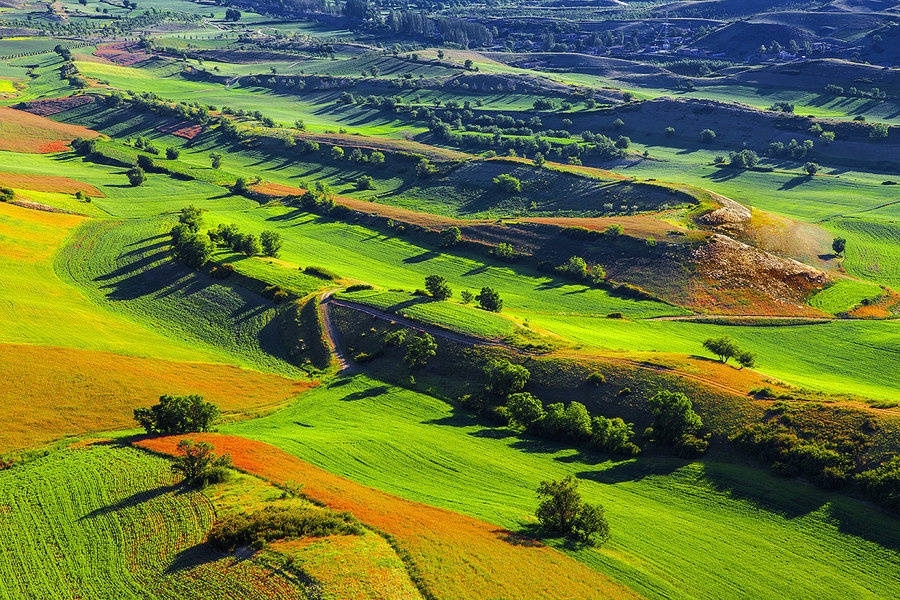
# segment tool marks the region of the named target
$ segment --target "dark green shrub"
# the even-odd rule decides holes
[[[209,541],[224,550],[231,551],[244,546],[259,548],[266,542],[282,539],[305,537],[323,537],[333,535],[361,535],[364,530],[357,520],[348,513],[310,507],[280,506],[275,505],[252,513],[240,513],[218,520],[213,526],[208,537]]]
[[[173,434],[208,431],[219,413],[218,407],[211,403],[205,402],[200,395],[178,396],[164,395],[159,398],[159,403],[147,408],[134,409],[134,419],[150,434]]]

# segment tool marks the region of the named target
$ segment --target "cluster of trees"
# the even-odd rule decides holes
[[[404,353],[403,361],[411,371],[425,366],[432,357],[436,356],[438,348],[434,337],[425,331],[414,335],[404,328],[388,333],[385,337],[385,344],[403,349]]]
[[[734,358],[743,369],[743,367],[752,368],[755,364],[755,355],[751,352],[739,348],[734,340],[727,336],[713,338],[708,338],[703,343],[704,348],[719,357],[722,363],[727,363],[729,359]]]
[[[262,231],[258,237],[254,234],[240,232],[236,224],[220,224],[213,230],[208,231],[207,236],[212,243],[229,248],[235,251],[249,256],[264,255],[273,257],[277,256],[283,244],[282,236],[276,232],[268,230]]]
[[[473,300],[477,301],[481,309],[493,312],[499,312],[502,310],[503,302],[498,292],[489,287],[483,287],[479,293],[475,295],[468,291],[462,291],[461,298],[463,303],[467,304]],[[448,281],[443,277],[439,275],[430,275],[425,277],[425,290],[430,297],[437,301],[447,300],[452,297],[453,291]]]
[[[581,257],[577,256],[573,256],[565,263],[555,268],[557,272],[572,279],[592,285],[600,285],[606,280],[606,272],[600,264],[590,265]]]
[[[766,153],[769,157],[784,158],[789,158],[797,160],[806,158],[814,152],[814,141],[807,139],[801,143],[792,138],[788,144],[778,141],[769,143]]]
[[[535,514],[542,528],[549,534],[562,535],[579,543],[590,546],[602,545],[608,540],[610,531],[602,505],[593,505],[584,502],[578,489],[578,480],[570,475],[561,480],[555,481],[542,481],[537,489],[539,503]]]
[[[179,214],[179,223],[170,230],[174,253],[176,258],[187,265],[194,268],[200,268],[208,262],[213,252],[213,246],[208,235],[199,234],[203,222],[201,209],[191,205],[182,209]]]
[[[869,90],[864,90],[851,85],[846,91],[842,86],[834,84],[827,84],[824,88],[825,93],[834,96],[844,96],[864,98],[868,98],[876,100],[883,100],[887,98],[887,92],[876,87],[874,87]]]

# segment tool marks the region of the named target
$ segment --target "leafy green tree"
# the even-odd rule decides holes
[[[159,403],[147,408],[140,408],[133,411],[135,420],[150,434],[175,434],[208,431],[219,414],[218,406],[204,401],[200,395],[178,396],[164,395],[159,398]]]
[[[585,260],[578,256],[572,256],[566,263],[558,268],[558,270],[569,275],[570,276],[579,279],[584,279],[587,277],[589,270],[588,266]]]
[[[480,307],[485,310],[492,312],[499,312],[502,310],[503,302],[499,295],[499,293],[489,287],[483,287],[480,292],[475,298],[478,302]]]
[[[354,183],[355,188],[360,191],[371,190],[375,187],[373,182],[373,178],[368,175],[362,175],[356,179]]]
[[[846,248],[846,239],[840,237],[834,239],[832,243],[832,248],[835,254],[839,255],[843,254]]]
[[[733,339],[726,336],[715,338],[708,338],[703,342],[703,346],[712,353],[718,356],[722,363],[727,363],[728,359],[737,356],[739,350]]]
[[[230,455],[217,456],[213,451],[213,445],[203,441],[195,443],[191,440],[185,439],[180,441],[177,447],[179,454],[173,461],[171,468],[173,472],[181,474],[185,483],[193,485],[204,485],[226,480],[226,469],[232,465]]]
[[[654,437],[660,442],[671,445],[677,445],[685,434],[695,434],[702,426],[702,421],[699,415],[693,411],[691,401],[684,393],[662,390],[649,399],[648,403],[654,418],[653,427]]]
[[[240,20],[241,16],[242,16],[240,10],[233,8],[226,8],[225,19],[228,21],[236,22]]]
[[[209,156],[211,163],[211,167],[214,169],[219,169],[221,165],[223,157],[222,153],[216,152],[211,152]]]
[[[514,364],[504,359],[493,359],[488,362],[484,370],[488,380],[486,390],[489,395],[497,399],[502,399],[522,391],[530,378],[531,373],[523,366]]]
[[[602,506],[585,504],[578,490],[578,481],[570,475],[559,481],[542,481],[537,490],[539,501],[536,515],[542,527],[549,532],[563,535],[581,543],[592,546],[604,543],[609,538],[609,525],[605,518],[605,512]]]
[[[178,219],[179,223],[185,225],[188,231],[192,233],[197,233],[203,225],[202,210],[194,205],[190,205],[181,209]]]
[[[468,290],[463,290],[460,294],[460,299],[463,304],[468,304],[472,302],[474,298],[474,294]]]
[[[458,244],[462,239],[461,230],[457,226],[452,226],[441,231],[440,236],[440,243],[441,247],[452,247]]]
[[[446,300],[452,296],[452,290],[447,280],[443,277],[439,275],[430,275],[425,277],[425,288],[434,300]]]
[[[705,128],[700,133],[700,138],[701,142],[707,143],[711,143],[717,138],[716,133],[713,129]]]
[[[15,193],[13,189],[4,187],[0,187],[0,202],[8,202],[14,199]]]
[[[809,176],[813,176],[817,173],[819,169],[819,165],[813,162],[806,162],[804,166],[804,170]]]
[[[185,232],[177,236],[178,240],[174,245],[174,255],[180,261],[193,268],[199,268],[205,265],[211,257],[213,250],[213,245],[209,237],[195,232]],[[173,229],[173,239],[176,237],[174,230],[186,227],[183,225],[180,225]]]
[[[537,152],[534,156],[533,161],[534,166],[539,168],[543,166],[546,162],[545,156],[541,152]]]
[[[385,156],[383,152],[377,151],[373,151],[368,158],[369,163],[373,165],[381,165],[385,163]]]
[[[136,187],[141,186],[146,180],[146,175],[144,170],[140,167],[136,166],[126,171],[126,175],[128,179],[131,186]]]
[[[506,242],[501,242],[493,249],[493,254],[497,257],[504,260],[509,261],[516,258],[518,254],[512,245]]]
[[[179,158],[180,154],[180,150],[174,147],[166,147],[166,158],[169,160],[175,160]]]
[[[263,253],[267,256],[276,257],[283,245],[283,240],[281,235],[275,231],[265,230],[260,233],[260,241]]]
[[[235,250],[244,254],[249,257],[256,256],[262,253],[263,248],[259,238],[254,234],[238,234],[235,239],[233,246]]]
[[[753,368],[755,365],[755,354],[746,350],[742,350],[737,353],[736,359],[741,368]]]
[[[527,392],[511,393],[507,398],[507,407],[511,425],[528,429],[544,417],[544,412],[543,405],[540,399]]]
[[[602,416],[594,416],[591,423],[591,444],[600,449],[611,453],[632,456],[637,454],[640,450],[632,441],[634,435],[633,424],[627,423],[619,417],[609,418]]]
[[[404,361],[410,369],[415,369],[421,367],[427,364],[428,360],[436,355],[438,348],[433,336],[426,332],[413,336],[407,336],[404,343],[405,352]]]
[[[333,146],[331,152],[331,156],[332,160],[338,161],[343,160],[345,153],[342,147],[338,146]]]
[[[508,173],[503,173],[493,178],[492,182],[496,186],[503,192],[509,194],[521,192],[521,181]]]

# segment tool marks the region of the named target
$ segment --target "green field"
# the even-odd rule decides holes
[[[391,493],[472,515],[514,530],[531,521],[536,502],[534,492],[539,480],[577,474],[585,498],[605,505],[612,530],[612,540],[601,549],[576,552],[576,558],[616,578],[650,598],[778,598],[809,595],[819,598],[888,598],[900,583],[896,548],[900,540],[900,522],[861,503],[825,493],[802,484],[780,480],[750,468],[715,462],[693,462],[651,458],[617,462],[540,442],[512,437],[503,429],[485,428],[436,399],[360,377],[338,381],[302,396],[294,406],[260,420],[227,427],[225,431],[271,443],[328,470]]]
[[[88,599],[198,598],[301,597],[287,580],[260,567],[254,560],[236,561],[204,544],[205,535],[216,516],[215,507],[203,493],[174,486],[168,461],[132,449],[101,445],[77,450],[56,452],[10,471],[0,472],[0,521],[4,542],[0,551],[0,598],[14,600],[31,598]]]

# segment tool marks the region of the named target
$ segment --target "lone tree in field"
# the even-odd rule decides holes
[[[806,162],[804,166],[804,170],[809,176],[813,176],[817,173],[819,169],[819,165],[813,162]]]
[[[540,501],[536,513],[538,520],[543,528],[550,533],[561,534],[571,539],[590,546],[602,545],[609,537],[609,525],[605,518],[605,511],[601,505],[589,505],[582,500],[578,487],[578,481],[570,475],[559,481],[542,481],[536,491]]]
[[[437,352],[437,345],[433,336],[425,332],[415,336],[407,336],[404,343],[405,351],[404,361],[410,369],[414,369],[425,366],[430,358],[434,357]]]
[[[747,350],[742,350],[737,354],[736,359],[741,368],[753,368],[755,365],[755,355]]]
[[[452,247],[458,244],[462,239],[461,230],[457,226],[452,226],[441,231],[440,236],[440,243],[441,247]]]
[[[217,483],[225,480],[227,476],[226,469],[233,464],[229,455],[217,456],[213,451],[213,445],[203,441],[195,443],[191,440],[185,439],[179,442],[178,447],[179,455],[175,458],[171,467],[172,471],[181,474],[185,484],[205,486],[210,483]]]
[[[502,310],[503,302],[499,295],[499,293],[489,287],[483,287],[480,292],[475,298],[478,302],[480,307],[485,310],[493,312],[499,312]]]
[[[276,258],[283,244],[282,236],[276,232],[268,230],[265,230],[260,233],[260,241],[263,253],[267,256],[274,257]]]
[[[223,157],[222,153],[216,152],[212,152],[209,156],[211,163],[211,167],[214,169],[219,169],[221,165]]]
[[[143,184],[146,180],[146,176],[145,172],[142,168],[138,167],[134,167],[125,172],[131,186],[133,187],[137,187]]]
[[[708,338],[703,343],[704,348],[718,356],[722,363],[727,363],[728,359],[737,356],[740,351],[732,338],[724,336],[717,338]]]
[[[225,18],[226,20],[235,22],[239,21],[242,16],[240,10],[233,8],[226,8]]]
[[[445,300],[451,297],[453,292],[448,282],[444,277],[437,275],[430,275],[425,278],[425,288],[434,300]]]
[[[846,248],[846,239],[838,237],[834,239],[832,243],[832,249],[836,255],[842,255]]]
[[[217,405],[204,401],[200,395],[178,396],[164,395],[159,398],[159,403],[147,408],[134,409],[134,419],[150,434],[172,434],[208,431],[219,412]]]

